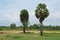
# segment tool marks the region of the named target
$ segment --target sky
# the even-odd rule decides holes
[[[35,24],[39,24],[39,20],[35,17],[35,12],[36,8],[39,3],[43,3],[46,4],[47,8],[49,11],[49,15],[43,22],[44,25],[55,25],[53,26],[58,25],[60,25],[60,0],[0,0],[0,25],[3,26],[8,26],[12,23],[16,23],[17,26],[22,25],[20,21],[20,16],[19,18],[20,12],[22,9],[27,9],[29,13],[29,24],[31,25]]]

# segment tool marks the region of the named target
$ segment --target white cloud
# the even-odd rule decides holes
[[[11,23],[17,23],[17,26],[20,21],[20,19],[19,19],[19,12],[16,9],[5,9],[5,10],[1,10],[1,12],[2,14],[0,14],[0,22],[1,22],[7,25],[7,22],[8,24],[11,24]],[[17,23],[18,22],[18,23]],[[2,24],[3,25],[3,24]]]

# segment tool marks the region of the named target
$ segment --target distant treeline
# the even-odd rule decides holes
[[[47,26],[43,26],[44,30],[60,30],[60,26],[54,26],[51,25]],[[40,25],[38,24],[39,25],[35,24],[34,25],[30,25],[29,28],[32,29],[39,29],[40,31],[39,27],[40,29]]]
[[[23,26],[15,26],[17,25],[13,26],[14,25],[10,26],[0,26],[0,30],[11,30],[12,29],[21,30]],[[50,26],[43,26],[44,30],[60,30],[60,26],[54,26],[48,25]],[[26,28],[26,29],[33,30],[35,29],[40,30],[39,27],[40,29],[40,25],[38,24],[33,24],[35,25],[31,25],[27,27]]]

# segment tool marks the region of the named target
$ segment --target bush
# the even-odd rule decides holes
[[[11,23],[13,24],[10,24],[10,28],[15,29],[16,28],[16,24],[15,23]]]

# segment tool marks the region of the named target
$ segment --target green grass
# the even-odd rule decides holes
[[[45,33],[43,34],[45,35],[41,36],[38,34],[30,33],[22,34],[24,33],[16,34],[8,34],[2,33],[4,34],[0,34],[0,40],[60,40],[60,34],[58,33]]]

